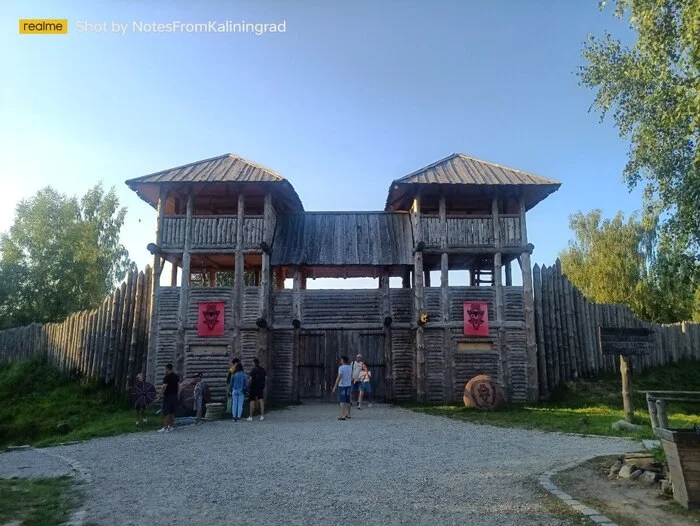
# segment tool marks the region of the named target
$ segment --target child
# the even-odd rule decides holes
[[[202,417],[203,404],[205,385],[203,380],[203,376],[201,372],[200,372],[195,375],[196,383],[194,387],[193,400],[193,408],[196,412],[196,420],[195,425],[200,425]]]
[[[231,379],[232,409],[232,417],[235,422],[239,421],[242,414],[245,390],[246,390],[247,379],[240,361],[235,366],[235,371]]]
[[[362,369],[359,376],[359,380],[360,384],[359,393],[358,409],[362,408],[361,406],[365,393],[369,399],[370,397],[369,407],[371,407],[371,394],[372,390],[371,385],[371,373],[368,368],[367,364],[364,361],[362,364]]]

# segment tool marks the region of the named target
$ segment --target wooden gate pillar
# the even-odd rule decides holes
[[[452,349],[452,337],[451,330],[448,325],[449,319],[450,294],[448,277],[449,265],[449,255],[446,253],[447,245],[446,199],[444,193],[440,197],[439,207],[440,227],[440,246],[443,251],[441,255],[441,278],[440,282],[441,290],[441,320],[444,325],[443,334],[443,352],[444,374],[444,395],[447,402],[452,402],[454,398],[454,359]]]
[[[245,214],[245,198],[243,193],[239,193],[237,203],[236,243],[235,250],[234,284],[233,297],[233,317],[234,323],[233,340],[233,355],[240,358],[242,353],[242,344],[241,329],[243,313],[242,311],[244,279],[243,231]]]
[[[494,256],[493,281],[495,289],[495,310],[496,320],[498,324],[498,344],[500,357],[501,379],[500,385],[507,400],[510,400],[510,381],[508,353],[507,338],[506,330],[503,325],[505,320],[504,303],[504,295],[502,279],[502,253],[498,251],[501,247],[499,211],[499,201],[497,196],[492,199],[493,234],[494,244],[497,250]]]
[[[416,347],[415,360],[416,397],[419,402],[424,402],[426,398],[426,382],[425,373],[426,367],[425,344],[425,336],[423,327],[421,321],[421,316],[424,311],[423,257],[422,249],[419,249],[418,244],[422,242],[422,236],[420,214],[420,195],[418,194],[414,199],[411,211],[411,217],[413,228],[415,248],[414,249],[414,278],[415,282],[414,291],[414,314],[413,318],[416,325],[415,342]]]

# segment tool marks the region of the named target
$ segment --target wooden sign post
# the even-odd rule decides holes
[[[599,327],[599,338],[600,348],[603,355],[620,355],[620,371],[622,379],[622,393],[625,418],[628,422],[633,422],[633,407],[631,397],[630,378],[631,374],[628,360],[628,356],[640,356],[648,354],[651,350],[654,343],[653,331],[643,328],[623,328]]]

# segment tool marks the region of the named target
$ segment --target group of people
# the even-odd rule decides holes
[[[368,365],[363,359],[361,354],[358,353],[351,364],[347,356],[342,356],[335,383],[332,392],[339,391],[340,415],[338,420],[344,420],[351,419],[351,406],[356,403],[358,409],[362,409],[363,398],[367,395],[369,408],[371,405],[371,396],[372,392],[371,375]]]
[[[228,387],[228,392],[230,396],[232,420],[236,422],[242,417],[244,400],[246,391],[250,402],[248,421],[253,421],[253,417],[255,413],[256,406],[259,407],[260,415],[260,420],[264,421],[264,392],[266,381],[266,370],[261,366],[258,358],[253,359],[254,365],[248,376],[245,374],[242,364],[239,359],[234,358],[228,373],[226,382]]]
[[[239,421],[242,416],[244,399],[247,393],[250,403],[248,421],[252,421],[256,408],[259,408],[260,420],[264,420],[264,392],[266,380],[266,370],[261,366],[258,357],[253,360],[254,366],[248,375],[244,372],[242,364],[236,357],[232,362],[226,380],[228,399],[231,404],[230,410],[234,421]],[[172,364],[167,364],[161,386],[154,402],[161,402],[161,407],[159,412],[163,413],[164,423],[159,433],[170,432],[174,430],[174,419],[178,404],[180,378],[174,371]],[[200,424],[202,420],[206,390],[206,386],[201,372],[197,372],[194,377],[195,381],[193,389],[193,409],[196,413],[196,425]],[[147,423],[146,413],[147,403],[144,398],[140,398],[135,401],[136,425]],[[136,390],[141,391],[145,381],[143,373],[138,373],[136,380]]]
[[[260,421],[264,420],[264,391],[266,383],[266,371],[260,364],[259,359],[255,357],[253,367],[247,375],[239,358],[234,358],[228,371],[226,382],[231,415],[234,422],[238,422],[242,418],[245,395],[249,398],[249,412],[248,421],[252,421],[257,407],[260,414]],[[347,356],[342,356],[332,393],[338,390],[340,409],[339,420],[351,419],[351,406],[355,404],[360,411],[365,398],[371,408],[372,393],[371,372],[361,353],[357,355],[351,364]],[[159,433],[174,431],[174,418],[178,403],[179,387],[179,376],[174,372],[172,364],[166,364],[165,373],[156,401],[161,401],[164,424]],[[195,384],[193,390],[193,409],[196,413],[196,425],[201,424],[206,388],[202,373],[198,371],[195,375]],[[145,415],[146,403],[138,400],[135,407],[138,424],[147,422]],[[136,383],[144,383],[143,373],[139,373]]]

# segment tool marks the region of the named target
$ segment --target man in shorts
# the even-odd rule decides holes
[[[260,408],[260,420],[264,421],[264,393],[266,378],[266,370],[260,366],[260,362],[258,358],[253,358],[254,366],[250,373],[249,390],[250,409],[249,414],[248,421],[253,421],[253,416],[257,402]]]
[[[174,373],[172,364],[167,364],[165,368],[165,374],[160,391],[160,395],[163,399],[163,403],[164,427],[157,432],[161,433],[174,431],[174,418],[178,401],[179,379],[178,375]]]
[[[339,391],[340,415],[339,420],[343,420],[350,419],[350,400],[352,385],[352,369],[348,363],[348,356],[342,356],[337,377],[332,392],[334,392],[337,388]]]

